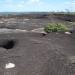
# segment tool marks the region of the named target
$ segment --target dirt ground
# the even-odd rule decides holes
[[[31,30],[43,27],[48,23],[53,22],[57,22],[55,23],[61,22],[66,24],[70,26],[71,23],[66,21],[55,19],[51,17],[50,19],[19,19],[12,18],[10,19],[3,19],[5,18],[0,19],[0,28],[17,29],[23,29],[28,31],[30,32],[24,32],[14,33],[16,32],[8,33],[1,33],[1,30],[0,33],[0,75],[75,75],[75,44],[75,32],[71,34],[68,35],[64,33],[50,33],[45,36],[44,37],[41,33],[31,32]],[[11,63],[15,64],[15,67],[11,68],[6,68],[6,64],[9,64],[7,63]],[[9,41],[10,43],[10,46],[14,45],[13,46],[12,48],[8,49],[8,47],[6,47],[6,45]],[[12,40],[13,42],[13,44],[10,41]],[[8,45],[9,47],[9,44]]]
[[[75,61],[74,57],[73,59],[71,58],[75,56],[75,45],[74,47],[75,43],[75,33],[71,34],[72,35],[67,35],[63,33],[51,33],[43,37],[42,34],[38,33],[33,33],[30,32],[26,33],[15,33],[9,34],[11,33],[7,34],[0,34],[0,39],[3,43],[5,39],[6,40],[15,40],[15,44],[13,48],[11,49],[5,49],[1,47],[0,50],[0,75],[75,75]],[[7,69],[5,68],[5,64],[6,64],[10,62],[15,64],[15,66],[16,67]]]
[[[62,23],[68,26],[68,27],[72,27],[73,25],[73,23],[68,21],[60,20],[62,19],[55,18],[55,16],[51,15],[49,19],[47,18],[42,19],[44,18],[41,19],[39,18],[32,19],[34,18],[30,19],[32,18],[25,19],[27,18],[0,18],[0,28],[4,28],[13,29],[23,29],[30,30],[43,27],[47,25],[49,23]]]

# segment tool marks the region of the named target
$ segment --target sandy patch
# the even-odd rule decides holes
[[[46,33],[44,30],[44,28],[39,28],[31,30],[31,32],[42,33]]]
[[[0,29],[0,33],[14,33],[25,32],[29,32],[26,30],[16,29],[12,29],[2,28],[4,29]]]

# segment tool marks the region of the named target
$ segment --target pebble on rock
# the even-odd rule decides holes
[[[6,69],[13,68],[15,67],[15,64],[13,63],[7,63],[5,66]]]
[[[69,32],[65,32],[65,34],[72,34]]]

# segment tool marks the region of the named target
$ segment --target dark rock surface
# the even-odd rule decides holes
[[[74,56],[75,54],[75,45],[74,47],[75,43],[75,34],[67,35],[63,33],[51,33],[43,37],[42,34],[38,33],[33,33],[29,32],[27,33],[18,33],[0,34],[0,40],[4,40],[2,39],[8,40],[12,40],[10,39],[16,40],[16,43],[14,47],[10,49],[7,49],[0,47],[0,75],[75,75],[75,64],[73,63],[71,63],[71,61],[68,57]],[[13,68],[6,69],[5,66],[8,62],[16,64],[15,65],[15,67]]]
[[[65,24],[70,26],[72,25],[68,22],[70,21],[65,21],[68,17],[65,19],[64,20],[65,16],[61,17],[61,15],[58,16],[50,15],[49,18],[42,18],[42,20],[39,16],[39,18],[30,18],[26,19],[25,17],[13,18],[0,18],[0,28],[6,28],[0,30],[0,75],[75,75],[75,32],[74,32],[71,34],[70,35],[62,33],[51,33],[44,36],[40,33],[32,32],[31,31],[38,28],[42,28],[43,27],[49,23],[53,22],[54,23],[59,23],[57,22],[65,23]],[[14,63],[15,65],[15,67],[11,68],[5,68],[6,64],[8,64],[9,63]],[[11,46],[11,48],[8,48],[8,46]],[[17,29],[22,29],[20,30],[15,30]],[[23,31],[21,33],[21,30],[25,30]],[[43,16],[45,16],[44,14]]]

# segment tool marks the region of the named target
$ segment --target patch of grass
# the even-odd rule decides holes
[[[64,24],[60,23],[49,23],[48,25],[44,27],[44,31],[48,33],[51,32],[63,32],[68,31],[68,29]]]

